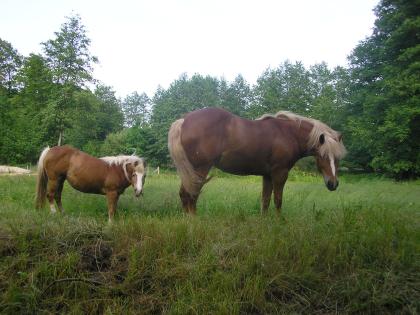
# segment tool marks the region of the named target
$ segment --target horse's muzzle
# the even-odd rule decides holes
[[[143,190],[139,191],[135,191],[135,196],[138,197],[142,195],[143,195]]]
[[[328,190],[333,191],[335,191],[337,188],[339,184],[339,182],[337,181],[333,182],[331,181],[327,181],[326,185],[328,189]]]

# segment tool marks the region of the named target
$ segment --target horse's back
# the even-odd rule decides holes
[[[69,167],[70,161],[72,157],[78,150],[70,146],[64,145],[66,146],[56,146],[51,148],[47,153],[45,157],[44,164],[45,168],[49,174],[49,176],[55,174],[61,175],[67,172],[67,170]]]
[[[212,164],[225,171],[237,174],[265,174],[268,170],[267,164],[272,150],[272,138],[273,131],[269,122],[255,121],[244,119],[219,108],[208,108],[192,112],[186,115],[182,127],[182,132],[181,141],[191,163],[195,166],[208,165]]]
[[[198,110],[189,113],[185,116],[182,129],[184,134],[187,132],[195,136],[200,136],[202,132],[207,132],[212,130],[222,132],[227,123],[235,116],[229,112],[220,108],[206,108]],[[183,138],[188,136],[183,136]],[[214,133],[217,134],[217,132]]]
[[[96,169],[101,166],[105,167],[105,163],[99,159],[92,156],[68,145],[64,145],[62,146],[56,146],[51,148],[48,152],[46,156],[44,164],[48,172],[54,172],[61,175],[66,175],[69,171],[74,173],[83,170],[91,170]]]

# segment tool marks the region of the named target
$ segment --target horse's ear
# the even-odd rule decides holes
[[[325,135],[323,134],[321,134],[319,140],[319,141],[321,145],[325,143]]]
[[[342,135],[340,132],[338,135],[338,142],[341,142],[342,140]]]

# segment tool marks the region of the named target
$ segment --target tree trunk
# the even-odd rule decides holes
[[[61,145],[63,138],[63,131],[60,131],[59,136],[58,142],[58,146],[62,146]]]

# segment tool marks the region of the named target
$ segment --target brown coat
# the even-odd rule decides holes
[[[36,207],[40,209],[48,198],[50,204],[51,212],[56,212],[54,201],[55,200],[60,211],[63,211],[61,196],[65,179],[74,188],[85,193],[101,194],[107,196],[109,219],[110,222],[114,215],[119,197],[129,185],[134,187],[137,197],[142,193],[145,176],[145,163],[143,159],[135,156],[126,156],[108,157],[100,159],[85,153],[70,146],[65,145],[51,148],[45,148],[39,159],[38,166],[37,191],[37,198]]]
[[[280,112],[275,115],[265,115],[257,120],[250,120],[239,117],[219,108],[206,108],[186,114],[184,118],[176,121],[172,124],[168,136],[168,145],[171,156],[181,178],[180,196],[185,212],[196,213],[196,203],[202,187],[208,180],[207,175],[210,169],[214,166],[229,173],[241,175],[259,175],[263,176],[262,211],[266,211],[270,201],[272,191],[274,191],[274,199],[277,210],[281,209],[283,188],[288,176],[288,172],[299,159],[305,156],[314,155],[318,166],[324,177],[328,190],[335,190],[338,185],[336,171],[339,159],[345,154],[345,149],[342,143],[340,134],[321,122],[313,119],[309,119],[289,112]]]

